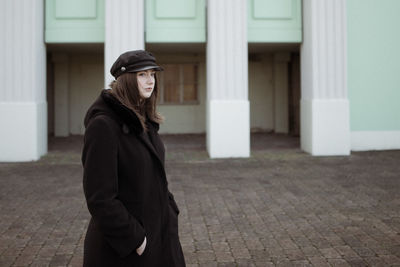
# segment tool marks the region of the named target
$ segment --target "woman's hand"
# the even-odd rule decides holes
[[[147,242],[146,237],[145,237],[143,242],[140,247],[137,248],[136,251],[139,256],[142,255],[145,249],[146,245]]]

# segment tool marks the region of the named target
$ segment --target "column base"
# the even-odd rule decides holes
[[[250,157],[250,116],[249,112],[250,108],[248,100],[210,100],[207,104],[207,149],[211,158]]]
[[[400,131],[352,131],[351,134],[351,150],[356,151],[379,150],[383,150],[400,149]]]
[[[315,156],[350,155],[350,140],[349,117],[349,103],[347,99],[314,99],[310,100],[306,99],[301,99],[301,148],[305,151]]]
[[[16,162],[37,160],[43,155],[47,153],[47,103],[45,102],[40,103],[28,102],[12,102],[10,103],[4,102],[0,104],[0,123],[3,127],[0,133],[0,161],[5,162]]]

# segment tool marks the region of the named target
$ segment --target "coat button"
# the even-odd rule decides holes
[[[127,69],[125,67],[121,67],[121,71],[125,72],[124,71]]]
[[[125,124],[123,124],[122,129],[123,133],[128,134],[129,132],[129,127]]]

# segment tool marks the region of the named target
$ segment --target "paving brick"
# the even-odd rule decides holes
[[[400,265],[400,260],[397,256],[391,255],[383,255],[379,257],[381,258],[389,265]]]
[[[231,251],[232,254],[235,259],[250,259],[251,257],[249,250],[247,248],[243,248],[237,249],[239,248],[235,248],[231,249]]]
[[[385,260],[379,257],[367,257],[363,259],[369,264],[367,265],[378,267],[386,267],[388,264],[384,261]]]
[[[280,258],[276,260],[275,265],[279,267],[290,267],[292,266],[292,262],[289,259],[285,258]]]
[[[308,261],[306,260],[297,260],[295,261],[291,261],[291,265],[295,267],[309,267],[313,265]]]
[[[189,252],[185,251],[184,254],[185,252],[185,260],[187,265],[190,264],[197,264],[198,262],[198,260],[197,253],[193,252]]]
[[[288,259],[292,261],[296,261],[305,260],[305,256],[301,250],[299,249],[288,249],[284,251]]]
[[[79,255],[74,255],[71,259],[68,265],[70,267],[81,267],[83,264],[83,256]]]
[[[255,238],[253,239],[249,239],[245,241],[246,247],[251,250],[263,250],[264,248],[262,244],[259,240],[260,239]]]
[[[76,248],[76,246],[74,245],[60,245],[57,250],[56,254],[73,254]]]
[[[372,250],[366,247],[353,247],[352,249],[361,257],[371,257],[376,256],[375,252]]]
[[[12,266],[12,265],[15,261],[17,258],[17,256],[4,255],[0,255],[0,266]]]
[[[244,259],[236,259],[235,262],[237,267],[254,267],[257,265],[251,261],[252,260]],[[267,266],[274,266],[272,265],[264,265]]]
[[[308,257],[308,260],[313,266],[322,267],[330,266],[327,261],[326,258],[325,258],[321,256],[311,256],[313,257]]]
[[[325,249],[320,249],[321,254],[326,258],[329,259],[334,259],[341,258],[341,255],[333,248],[323,248]]]
[[[215,261],[211,261],[213,262],[209,262],[199,263],[199,265],[197,266],[202,267],[206,267],[210,266],[210,267],[227,266],[223,263],[219,263]]]
[[[282,238],[284,239],[278,240],[278,241],[281,247],[285,249],[297,249],[298,247],[291,239],[287,238]]]
[[[20,255],[13,264],[13,266],[29,266],[33,261],[35,257],[35,255]]]
[[[351,266],[357,267],[361,267],[368,266],[368,263],[363,259],[359,257],[355,258],[347,258],[345,259],[347,263]]]
[[[321,252],[316,248],[311,246],[305,246],[300,248],[305,256],[310,257],[317,256],[321,256]]]
[[[215,252],[222,251],[222,252],[226,252],[230,251],[230,248],[227,242],[223,241],[224,242],[213,242],[212,244],[212,248],[213,248]]]
[[[337,267],[349,267],[351,266],[346,260],[342,259],[328,259],[328,264],[329,262],[330,266]]]
[[[203,250],[212,250],[213,248],[211,242],[208,240],[198,240],[200,241],[196,241],[192,244],[194,244],[195,249],[200,251]]]
[[[216,254],[215,255],[217,259],[217,261],[222,263],[227,262],[234,262],[234,259],[231,252],[227,251],[218,251],[214,253]]]
[[[56,254],[51,260],[49,264],[50,267],[61,266],[67,266],[70,261],[72,257],[72,255],[68,254]]]

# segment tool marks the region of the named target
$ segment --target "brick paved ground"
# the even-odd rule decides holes
[[[400,151],[352,153],[350,157],[312,157],[298,150],[298,139],[274,135],[257,134],[252,137],[252,157],[247,159],[232,159],[214,160],[208,159],[204,144],[204,135],[164,136],[167,149],[167,168],[170,184],[181,210],[180,219],[180,236],[188,266],[396,266],[400,265]],[[89,218],[81,189],[80,137],[52,139],[50,143],[50,153],[37,162],[25,163],[0,163],[0,266],[81,266],[83,238]]]

